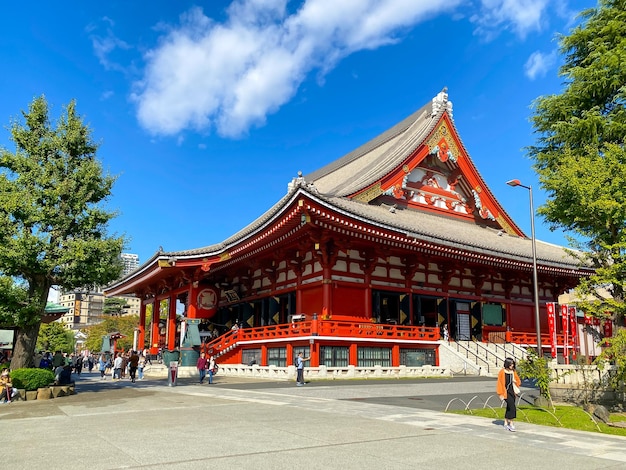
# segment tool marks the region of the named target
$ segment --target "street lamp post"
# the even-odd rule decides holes
[[[537,266],[536,245],[534,218],[534,211],[532,190],[532,186],[523,185],[518,179],[507,181],[507,185],[514,187],[523,187],[529,191],[530,210],[531,232],[532,257],[533,267],[533,284],[534,304],[537,341],[537,352],[539,357],[542,357],[541,331],[540,324],[539,297],[539,292]]]

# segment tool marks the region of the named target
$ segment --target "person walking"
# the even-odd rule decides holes
[[[197,361],[197,365],[196,365],[199,375],[199,383],[202,385],[206,376],[208,364],[205,353],[203,352],[202,352],[199,357]]]
[[[301,386],[305,385],[304,378],[304,362],[310,360],[310,357],[304,358],[302,352],[299,352],[296,359],[297,379],[297,386]]]
[[[138,379],[143,381],[144,377],[144,369],[146,365],[146,359],[145,357],[142,353],[139,357],[138,370]]]
[[[496,392],[501,399],[506,402],[506,409],[504,419],[504,428],[509,431],[513,432],[517,431],[513,422],[516,417],[516,398],[520,391],[521,382],[520,378],[515,370],[516,364],[514,359],[510,358],[506,358],[503,367],[499,372],[496,387]]]
[[[124,361],[121,353],[117,353],[113,365],[113,379],[116,380],[120,380],[122,377],[122,371],[123,363]]]
[[[214,356],[210,356],[210,358],[208,362],[208,370],[209,384],[212,384],[214,375],[216,372],[216,368],[217,366],[215,361]]]
[[[106,368],[107,364],[107,360],[104,354],[101,354],[98,361],[98,365],[102,381],[103,380],[105,379]]]
[[[132,350],[131,349],[130,354],[128,361],[129,375],[133,384],[134,383],[136,382],[136,375],[139,364],[139,356],[136,351]]]
[[[80,376],[82,371],[84,358],[82,355],[78,354],[74,357],[73,363],[73,367],[75,372],[78,376]]]

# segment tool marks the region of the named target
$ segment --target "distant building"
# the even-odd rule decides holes
[[[55,290],[56,298],[55,302],[69,309],[67,313],[61,317],[58,321],[63,324],[66,328],[76,330],[84,328],[101,322],[105,314],[105,296],[101,286],[93,286],[69,291],[65,291],[61,289]],[[120,256],[123,262],[123,271],[122,278],[136,270],[139,265],[139,255],[127,253],[122,253]],[[140,312],[140,299],[131,295],[117,296],[124,298],[128,307],[123,310],[122,316],[133,315],[139,316]]]
[[[137,254],[121,253],[121,258],[123,262],[123,270],[122,277],[126,277],[129,274],[136,270],[139,266],[139,257]]]
[[[61,292],[59,299],[59,304],[69,309],[67,313],[61,317],[58,321],[63,324],[66,328],[75,330],[84,328],[101,322],[105,315],[104,309],[105,305],[105,297],[102,292],[82,291],[72,291],[68,292]],[[128,307],[123,310],[122,316],[134,315],[139,317],[141,300],[133,296],[117,296],[126,300]]]

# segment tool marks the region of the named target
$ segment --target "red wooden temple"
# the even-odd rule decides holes
[[[500,205],[474,165],[455,128],[451,104],[444,90],[418,111],[355,150],[309,175],[300,175],[289,183],[287,194],[259,218],[223,242],[192,250],[155,253],[152,258],[131,274],[107,288],[107,295],[134,294],[142,299],[139,344],[149,344],[153,354],[158,348],[177,349],[181,335],[191,338],[191,346],[219,356],[221,363],[287,366],[299,350],[311,356],[311,366],[438,365],[439,334],[444,325],[452,340],[500,341],[504,340],[536,345],[533,296],[532,244]],[[537,241],[537,263],[542,331],[547,332],[546,302],[556,301],[558,295],[577,285],[580,277],[591,273],[561,247]]]

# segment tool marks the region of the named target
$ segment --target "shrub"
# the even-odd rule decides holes
[[[536,351],[532,349],[528,349],[528,354],[526,359],[518,361],[517,367],[519,375],[523,379],[534,379],[542,397],[546,398],[547,400],[551,401],[551,396],[549,388],[551,381],[549,365],[545,357],[539,357]]]
[[[10,372],[12,386],[19,389],[24,389],[27,391],[34,391],[42,387],[46,387],[54,382],[54,374],[51,370],[36,368],[20,368]]]

